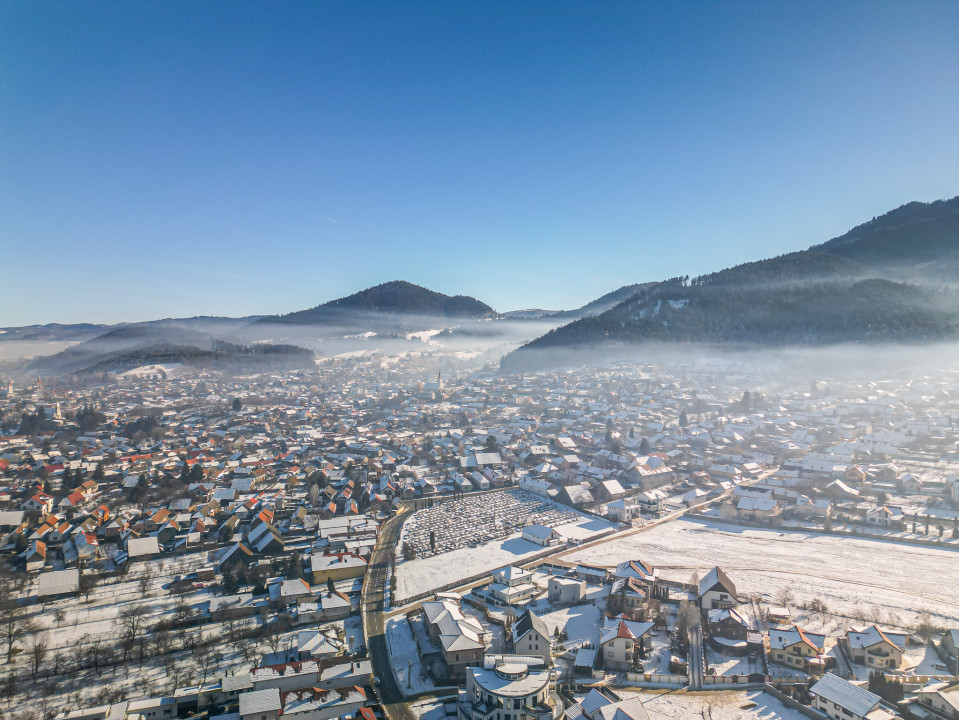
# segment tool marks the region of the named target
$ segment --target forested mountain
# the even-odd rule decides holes
[[[602,313],[634,295],[641,289],[650,284],[649,283],[627,285],[604,295],[575,310],[560,311],[544,315],[544,317],[559,319],[576,319],[588,316],[594,316]]]
[[[469,296],[449,296],[403,281],[391,281],[321,305],[310,309],[261,319],[261,323],[306,324],[337,324],[353,322],[356,317],[387,316],[404,315],[454,319],[494,317],[496,313],[491,307]]]
[[[176,363],[203,366],[270,369],[312,361],[313,352],[298,347],[261,343],[247,345],[224,341],[219,335],[228,334],[239,326],[241,320],[221,318],[192,318],[180,320],[167,320],[117,326],[98,336],[51,355],[35,359],[25,369],[31,373],[55,375],[79,373],[120,371],[147,364]]]
[[[818,345],[849,342],[919,342],[959,337],[959,293],[938,283],[892,282],[890,269],[923,278],[929,262],[940,267],[933,280],[942,280],[941,270],[959,255],[959,199],[927,204],[910,203],[822,245],[762,261],[748,263],[690,280],[688,276],[644,285],[632,296],[596,317],[586,317],[556,329],[504,357],[500,367],[509,371],[549,364],[550,355],[533,351],[561,348],[579,348],[648,341],[780,345]]]
[[[847,258],[872,267],[900,269],[935,262],[959,260],[959,197],[926,204],[912,202],[861,225],[838,237],[810,249]]]

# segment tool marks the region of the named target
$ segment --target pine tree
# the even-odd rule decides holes
[[[685,410],[683,410],[680,415],[679,419],[679,423],[680,427],[684,428],[688,427],[688,418],[687,414]]]

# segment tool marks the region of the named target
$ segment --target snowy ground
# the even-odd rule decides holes
[[[722,653],[711,648],[707,648],[707,659],[709,667],[713,670],[715,675],[747,675],[755,673],[763,673],[763,666],[762,659],[758,657],[754,659],[748,656],[737,656],[732,654]]]
[[[397,587],[396,592],[397,603],[401,603],[404,599],[476,574],[519,562],[546,549],[521,537],[521,533],[515,533],[504,539],[496,540],[473,548],[467,547],[439,555],[397,563],[396,568]],[[588,516],[581,516],[582,520],[557,526],[558,531],[570,537],[584,538],[600,533],[612,527],[610,523]]]
[[[387,625],[387,639],[390,651],[390,663],[399,689],[406,694],[414,694],[434,689],[434,685],[422,664],[418,655],[414,638],[406,617],[402,615],[389,619]]]
[[[410,708],[413,714],[420,720],[444,720],[448,717],[452,718],[456,718],[455,696],[423,701],[412,704]]]
[[[567,631],[568,639],[565,643],[566,649],[576,649],[584,645],[589,644],[594,648],[598,647],[601,614],[599,608],[593,605],[581,605],[559,610],[540,616],[547,627],[552,638],[557,629]]]
[[[806,720],[799,711],[788,708],[777,699],[761,691],[716,691],[693,693],[681,692],[637,692],[618,690],[618,694],[624,699],[634,696],[640,697],[651,720],[766,720]]]
[[[953,550],[802,532],[755,529],[713,522],[679,519],[657,526],[646,532],[618,538],[565,556],[564,560],[612,566],[625,559],[640,559],[653,563],[664,577],[687,581],[694,571],[701,575],[717,564],[727,571],[741,595],[759,595],[764,602],[772,604],[784,589],[791,591],[794,607],[818,598],[834,613],[900,627],[914,624],[922,612],[927,612],[937,624],[952,626],[959,620],[959,600],[954,592],[959,585],[959,553]],[[849,622],[838,622],[845,628]]]
[[[159,636],[151,630],[160,619],[172,619],[181,603],[192,612],[198,611],[213,595],[209,587],[183,595],[171,595],[164,586],[177,575],[185,574],[207,565],[207,554],[203,552],[167,558],[148,564],[135,564],[126,577],[104,579],[91,593],[88,601],[82,597],[68,597],[49,601],[28,603],[26,616],[37,625],[49,648],[37,682],[18,682],[15,694],[3,700],[3,709],[34,704],[45,713],[106,702],[109,697],[134,699],[173,691],[175,682],[181,687],[199,682],[204,675],[199,658],[210,657],[216,661],[207,674],[208,679],[221,672],[240,672],[250,668],[268,648],[257,640],[233,636],[232,630],[256,628],[263,618],[255,617],[239,622],[232,628],[226,622],[204,622],[199,626],[168,633],[166,650],[158,654],[154,644]],[[120,652],[114,645],[122,633],[118,618],[124,610],[141,605],[146,608],[141,635],[149,652],[141,665],[134,651],[128,662],[108,663],[98,674],[93,668],[77,668],[76,659],[89,654],[95,648]],[[213,649],[183,649],[184,641],[202,638],[214,639]],[[12,667],[14,672],[27,673],[28,657],[18,657]],[[27,595],[36,594],[36,583],[26,589]],[[63,619],[57,623],[56,612],[63,612]]]

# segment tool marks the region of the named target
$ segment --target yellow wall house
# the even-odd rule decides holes
[[[363,558],[354,554],[345,552],[328,555],[315,554],[311,556],[311,571],[314,584],[325,582],[331,578],[335,581],[350,578],[362,577],[366,573],[367,561]]]

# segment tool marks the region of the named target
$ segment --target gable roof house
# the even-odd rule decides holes
[[[566,709],[564,716],[564,720],[649,720],[649,716],[642,703],[640,697],[634,696],[624,700],[613,701],[594,687],[581,702]]]
[[[947,718],[951,720],[959,717],[959,682],[951,681],[947,682],[931,682],[916,691],[918,705],[921,710],[929,713],[926,717],[933,718]],[[913,709],[912,714],[918,717],[922,716]]]
[[[465,616],[457,604],[450,600],[445,600],[423,602],[423,611],[429,637],[435,643],[440,646],[445,661],[453,677],[462,677],[467,667],[482,664],[485,651],[485,638],[486,632],[479,620],[470,616]]]
[[[830,673],[823,676],[810,690],[814,698],[812,706],[834,720],[890,720],[897,716],[881,707],[881,697]]]
[[[864,665],[868,668],[876,669],[902,668],[904,660],[904,654],[908,638],[908,634],[884,631],[875,626],[864,629],[850,629],[842,640],[852,662]]]
[[[635,622],[628,620],[625,615],[608,620],[601,629],[600,644],[604,664],[607,669],[628,671],[632,669],[643,653],[645,642],[644,638],[653,628],[653,622]]]
[[[547,666],[551,664],[552,643],[549,631],[544,621],[534,614],[531,610],[527,609],[513,624],[512,631],[515,653],[519,655],[533,657],[541,657]]]
[[[820,675],[827,666],[832,658],[824,658],[826,636],[807,632],[797,625],[786,628],[774,628],[769,630],[770,648],[770,659],[774,662],[790,667],[799,669],[809,674]]]
[[[564,538],[555,530],[542,524],[534,524],[524,528],[522,532],[522,538],[534,543],[545,547],[560,544]]]
[[[738,594],[735,586],[725,573],[719,567],[715,567],[700,580],[698,591],[702,610],[710,610],[716,608],[722,608],[735,607],[738,603]]]

